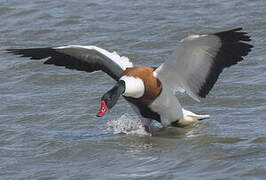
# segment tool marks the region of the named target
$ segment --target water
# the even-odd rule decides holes
[[[93,1],[72,1],[68,0],[58,1],[44,0],[40,1],[26,0],[14,1],[2,0],[0,4],[0,138],[0,179],[200,179],[266,179],[266,173],[266,55],[265,50],[266,26],[266,5],[264,0],[208,1],[167,1],[153,0],[135,1],[131,0],[125,1],[120,0],[114,1],[101,0]],[[217,83],[207,98],[198,103],[187,96],[181,95],[179,99],[186,109],[203,114],[210,114],[211,118],[184,129],[170,130],[150,136],[142,135],[138,118],[129,105],[121,98],[118,103],[107,116],[98,119],[95,115],[99,109],[101,95],[113,86],[114,82],[102,72],[88,73],[75,71],[53,66],[44,65],[39,61],[32,61],[7,54],[3,50],[7,48],[19,48],[57,46],[68,44],[95,45],[129,57],[135,64],[149,66],[158,65],[165,60],[179,40],[190,34],[212,32],[234,28],[241,26],[252,36],[252,43],[255,47],[242,63],[224,71]]]

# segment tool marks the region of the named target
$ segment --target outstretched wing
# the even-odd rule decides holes
[[[19,49],[7,49],[8,52],[16,55],[20,55],[22,57],[30,57],[30,59],[38,60],[48,58],[43,64],[53,64],[57,66],[63,66],[70,69],[74,69],[82,71],[91,72],[101,70],[105,72],[115,80],[119,80],[121,73],[128,67],[132,67],[133,65],[126,56],[120,56],[115,52],[110,53],[108,51],[95,46],[90,46],[68,45],[70,46],[55,47],[41,48]]]
[[[223,69],[231,66],[243,60],[243,57],[247,55],[251,51],[252,45],[246,43],[246,41],[250,41],[250,38],[246,32],[240,32],[243,28],[238,28],[236,29],[230,30],[207,35],[192,35],[182,40],[177,48],[167,61],[160,65],[155,71],[156,78],[159,78],[163,85],[173,89],[174,92],[178,91],[185,91],[195,100],[199,101],[199,97],[205,97],[213,87]]]

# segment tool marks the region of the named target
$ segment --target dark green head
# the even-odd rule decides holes
[[[96,115],[99,117],[101,117],[105,115],[108,110],[112,108],[114,106],[121,95],[122,94],[124,93],[125,89],[125,83],[123,80],[119,80],[114,87],[102,96],[101,101],[101,107],[100,112]]]

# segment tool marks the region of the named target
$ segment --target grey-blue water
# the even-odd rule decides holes
[[[114,1],[102,0],[86,1],[78,0],[74,1],[68,0],[57,1],[47,0],[36,1],[32,0],[1,0],[0,5],[0,179],[171,179],[266,179],[266,40],[266,2],[262,0],[217,0],[211,1],[201,0],[197,1],[147,0],[118,0]],[[151,136],[144,136],[128,133],[138,126],[138,118],[129,105],[121,98],[116,106],[104,118],[96,118],[96,114],[99,109],[101,96],[114,85],[114,81],[102,72],[96,72],[91,74],[43,64],[39,61],[32,61],[26,58],[21,58],[5,53],[3,49],[56,46],[70,44],[95,45],[128,57],[136,64],[149,66],[161,64],[172,51],[179,40],[191,34],[208,33],[234,28],[240,26],[251,35],[254,48],[242,63],[225,70],[207,98],[198,103],[184,95],[178,96],[183,106],[189,110],[203,114],[210,114],[211,118],[184,129],[171,130]]]

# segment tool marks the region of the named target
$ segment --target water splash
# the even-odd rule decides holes
[[[148,135],[150,135],[151,134],[147,133],[142,125],[141,120],[137,118],[133,118],[133,117],[127,114],[125,114],[120,117],[120,118],[112,120],[109,120],[107,123],[108,127],[108,131],[112,131],[114,134],[118,134],[122,133],[127,134]]]

